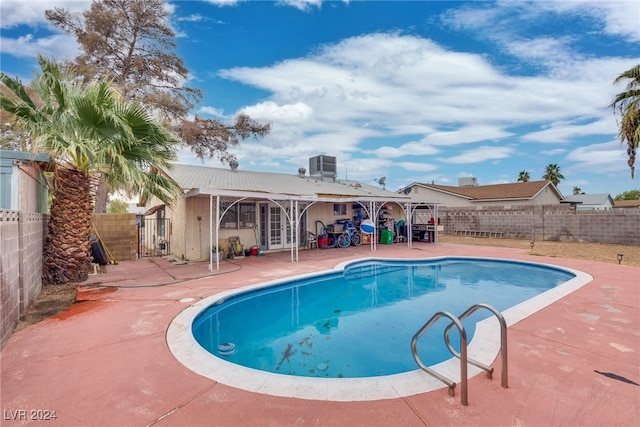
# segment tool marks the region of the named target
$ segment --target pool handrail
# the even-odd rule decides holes
[[[411,343],[411,348],[414,359],[421,369],[447,385],[449,389],[449,395],[454,396],[455,392],[456,383],[439,373],[431,369],[424,364],[417,353],[417,341],[426,331],[442,317],[447,317],[452,321],[451,325],[455,325],[459,329],[461,353],[460,351],[461,401],[462,405],[468,405],[467,388],[467,339],[466,332],[462,323],[455,315],[445,311],[441,311],[434,314],[413,337]]]
[[[462,321],[479,309],[484,308],[492,312],[496,317],[500,324],[501,345],[500,349],[501,357],[501,386],[508,389],[508,374],[507,351],[507,327],[505,319],[498,310],[486,303],[479,303],[470,307],[457,318]],[[461,358],[461,355],[451,346],[449,335],[454,323],[450,323],[445,329],[444,334],[445,343],[452,354],[457,358]],[[487,378],[492,378],[493,368],[482,363],[467,357],[467,362],[487,372]]]

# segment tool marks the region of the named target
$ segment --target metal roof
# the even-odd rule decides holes
[[[277,198],[309,200],[334,200],[343,199],[353,200],[410,201],[410,197],[381,188],[356,181],[327,178],[322,179],[304,175],[249,171],[180,164],[173,164],[171,168],[163,171],[177,182],[188,196],[205,195],[223,195],[227,196]]]

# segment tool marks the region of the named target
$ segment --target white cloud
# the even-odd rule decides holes
[[[230,6],[235,6],[242,0],[206,0],[207,2],[221,7]]]
[[[481,146],[477,148],[464,151],[460,155],[452,157],[439,159],[442,161],[447,163],[462,164],[481,163],[488,160],[492,160],[508,158],[515,151],[512,147],[507,147]]]
[[[539,152],[542,156],[549,157],[557,157],[567,152],[567,150],[565,149],[554,149],[552,150],[544,150]]]
[[[384,146],[371,151],[379,157],[390,158],[396,158],[406,156],[420,156],[437,154],[439,150],[429,145],[418,142],[409,142],[401,145],[397,147],[393,146]]]
[[[19,25],[24,25],[35,26],[44,24],[48,24],[45,14],[45,10],[52,9],[55,7],[68,9],[72,12],[80,12],[88,8],[91,4],[91,0],[62,0],[54,2],[42,1],[6,0],[0,1],[0,28],[6,29]]]
[[[36,38],[31,34],[14,39],[0,37],[0,43],[3,54],[8,54],[20,58],[34,58],[39,54],[58,59],[71,59],[76,56],[78,50],[77,45],[74,40],[67,36],[59,34],[46,37]]]
[[[563,14],[589,15],[595,20],[601,21],[603,26],[603,33],[613,36],[622,36],[636,41],[640,41],[640,27],[639,23],[640,15],[640,7],[637,1],[633,0],[627,0],[623,1],[617,0],[602,1],[596,0],[574,0],[570,1],[562,0],[535,2],[538,8],[554,11]]]
[[[272,101],[268,101],[244,108],[241,110],[256,120],[270,122],[277,122],[281,124],[303,123],[308,121],[313,115],[313,109],[308,105],[302,102],[291,104],[279,105]]]
[[[284,5],[288,6],[292,6],[302,11],[308,11],[310,8],[315,7],[320,8],[324,0],[279,0],[278,3]]]
[[[611,136],[617,133],[614,116],[608,106],[617,90],[611,83],[619,73],[633,65],[633,59],[613,58],[585,58],[571,55],[567,41],[538,40],[521,46],[533,62],[545,63],[545,53],[557,51],[564,67],[530,76],[509,75],[483,55],[449,50],[431,40],[413,36],[386,33],[362,35],[324,46],[313,54],[306,57],[288,59],[270,66],[258,68],[242,67],[224,70],[219,75],[265,90],[272,95],[268,99],[244,110],[263,118],[269,116],[274,129],[264,142],[273,156],[280,156],[284,159],[297,154],[302,158],[319,153],[325,153],[347,159],[356,152],[374,155],[389,167],[428,171],[437,169],[439,163],[479,165],[484,162],[499,162],[518,153],[513,146],[499,146],[518,142],[571,144],[581,137]],[[303,104],[313,113],[309,116],[293,114],[297,109],[279,111],[282,107]],[[540,129],[517,138],[523,127]],[[367,142],[370,137],[382,138],[382,143],[372,146]],[[451,150],[464,145],[471,146],[469,150],[455,153]],[[410,163],[389,161],[411,157]],[[292,117],[305,119],[296,122]]]
[[[627,158],[626,149],[619,141],[611,141],[606,143],[594,144],[576,148],[566,155],[566,159],[576,163],[566,170],[570,172],[588,172],[596,167],[600,173],[611,173],[620,174],[628,173],[629,169],[625,166]]]
[[[225,116],[224,111],[220,109],[212,107],[207,106],[203,106],[199,108],[198,112],[204,114],[220,118],[227,118],[229,117]]]
[[[406,170],[424,172],[432,171],[438,169],[437,165],[427,163],[411,162],[400,162],[394,165],[402,168]]]
[[[572,121],[562,122],[553,122],[545,129],[540,131],[527,133],[520,138],[526,141],[530,141],[542,143],[562,143],[571,142],[580,137],[594,135],[610,135],[617,131],[615,120],[612,113],[607,117],[603,118],[587,123],[576,122]]]

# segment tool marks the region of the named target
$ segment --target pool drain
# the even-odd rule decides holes
[[[218,352],[222,355],[226,356],[234,354],[236,351],[236,345],[232,343],[223,343],[218,346]]]

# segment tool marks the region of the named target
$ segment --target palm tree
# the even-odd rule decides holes
[[[530,173],[524,170],[519,173],[518,182],[528,182],[530,179]]]
[[[614,80],[614,84],[617,84],[624,80],[628,80],[626,90],[616,95],[615,99],[610,105],[613,109],[615,114],[617,109],[621,117],[619,134],[621,141],[627,143],[628,164],[631,170],[631,177],[634,178],[636,152],[640,142],[640,64],[639,64],[625,71]]]
[[[33,151],[49,154],[53,168],[51,189],[52,195],[48,234],[45,242],[43,282],[47,285],[86,280],[90,265],[91,245],[90,236],[93,208],[93,187],[97,177],[101,176],[114,188],[140,192],[145,190],[169,204],[177,193],[177,185],[163,175],[146,173],[154,165],[167,166],[175,156],[176,138],[165,128],[158,124],[142,106],[124,100],[105,79],[82,86],[71,71],[44,57],[38,57],[41,72],[37,73],[31,84],[37,97],[28,95],[26,88],[19,80],[0,73],[0,82],[12,92],[12,98],[0,93],[0,108],[16,117],[16,122],[32,136]]]
[[[552,182],[556,186],[558,186],[559,182],[565,178],[560,172],[560,167],[556,164],[549,164],[545,169],[545,174],[541,177],[544,179]]]
[[[581,188],[580,188],[576,186],[575,188],[574,186],[572,192],[573,194],[574,195],[584,194],[584,192],[582,192]]]

